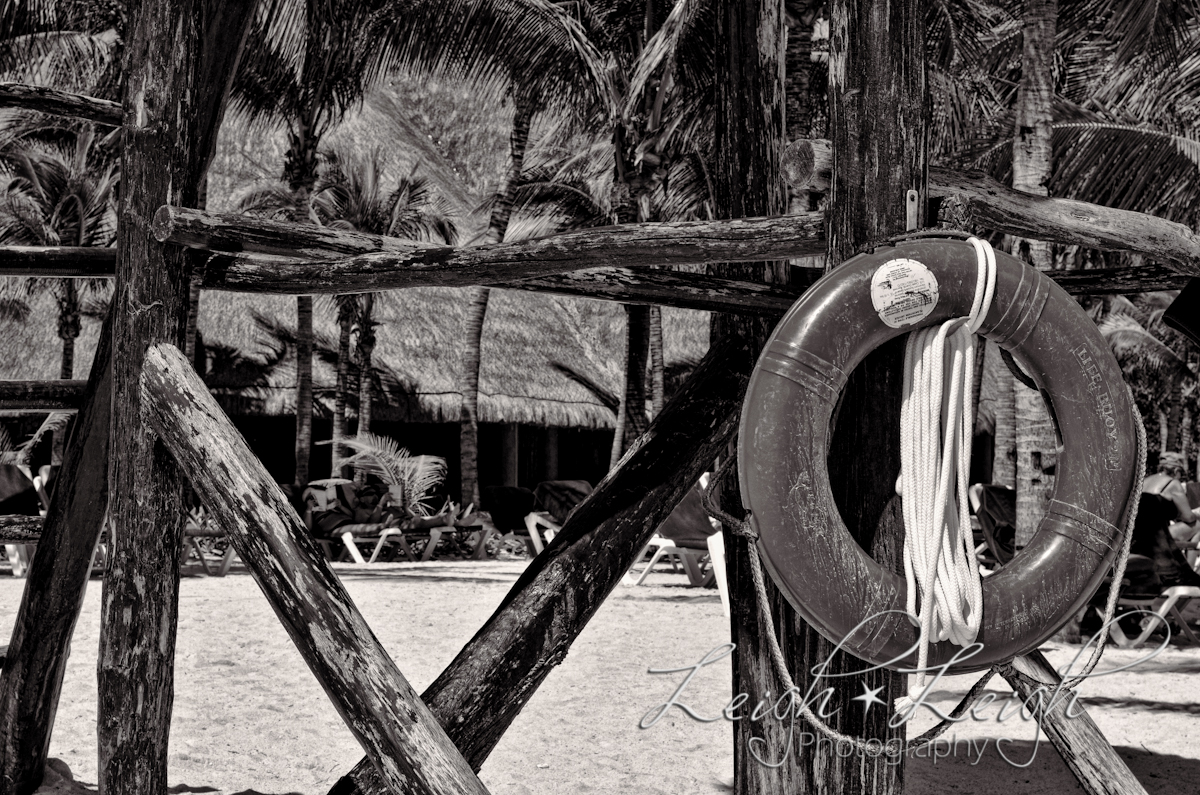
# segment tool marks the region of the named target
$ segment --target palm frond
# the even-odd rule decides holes
[[[360,437],[344,439],[341,444],[357,452],[343,461],[343,466],[356,467],[379,478],[387,485],[403,487],[405,506],[420,515],[430,515],[430,506],[425,502],[431,493],[443,483],[446,475],[446,462],[444,458],[425,455],[413,456],[394,439],[367,433]]]

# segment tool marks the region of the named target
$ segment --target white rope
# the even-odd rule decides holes
[[[902,496],[906,532],[903,558],[907,587],[906,609],[919,626],[918,670],[908,698],[915,701],[925,689],[929,643],[947,640],[961,647],[973,643],[978,634],[982,613],[982,584],[975,558],[967,498],[972,436],[971,375],[974,371],[977,338],[975,334],[987,315],[995,289],[996,269],[994,251],[986,241],[970,238],[977,255],[977,282],[970,315],[911,333],[907,339],[901,417],[901,472],[897,489]],[[902,697],[896,708],[908,706]]]

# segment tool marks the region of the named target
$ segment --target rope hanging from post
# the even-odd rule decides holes
[[[995,290],[996,268],[994,252],[987,242],[974,237],[968,240],[977,253],[977,275],[974,301],[969,315],[909,333],[906,345],[901,420],[901,472],[896,491],[903,496],[905,535],[903,558],[907,586],[906,611],[919,627],[918,670],[907,697],[915,701],[925,688],[930,638],[965,646],[975,641],[979,631],[983,605],[981,577],[975,561],[967,497],[973,428],[966,422],[973,409],[968,374],[973,373],[978,330],[991,305]],[[902,697],[899,710],[906,707]]]

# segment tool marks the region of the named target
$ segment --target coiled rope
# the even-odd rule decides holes
[[[758,534],[751,525],[749,512],[744,519],[739,519],[720,509],[712,499],[728,472],[733,471],[736,457],[731,455],[719,466],[703,496],[703,504],[708,514],[730,528],[733,533],[748,540],[747,548],[759,619],[766,632],[767,646],[773,669],[787,692],[799,692],[789,671],[781,649],[770,608],[757,544]],[[1126,509],[1123,545],[1114,566],[1101,627],[1107,628],[1114,617],[1120,586],[1126,567],[1144,479],[1147,444],[1143,419],[1137,414],[1135,425],[1137,441],[1137,462],[1134,487]],[[1010,662],[1002,662],[992,666],[968,691],[948,716],[907,744],[909,750],[917,750],[931,743],[971,708],[995,674],[1009,668]],[[868,740],[844,734],[829,726],[810,709],[805,698],[797,702],[798,714],[824,736],[836,742],[845,742],[857,751],[870,757],[876,757],[891,752],[891,741],[884,745],[877,739]],[[1072,689],[1087,678],[1099,662],[1107,645],[1108,631],[1102,631],[1090,658],[1079,674],[1063,681],[1058,687],[1062,690]],[[906,716],[903,710],[897,711],[906,719],[911,716],[911,712]],[[1130,404],[1134,405],[1132,390],[1130,389]]]
[[[906,585],[906,611],[919,628],[918,670],[906,702],[902,697],[896,708],[905,710],[925,690],[929,643],[946,640],[963,647],[976,641],[982,616],[982,582],[974,554],[967,495],[973,429],[966,420],[972,410],[969,374],[974,372],[977,332],[989,310],[995,290],[996,264],[994,252],[987,242],[971,236],[968,240],[977,253],[977,279],[970,315],[909,333],[906,345],[901,416],[901,471],[896,491],[903,496],[903,512],[906,530],[903,557]]]

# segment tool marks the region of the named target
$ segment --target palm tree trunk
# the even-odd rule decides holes
[[[992,369],[994,377],[993,409],[995,418],[995,435],[991,483],[1015,488],[1017,451],[1016,445],[1015,380],[1000,360],[999,348],[992,346],[988,352],[989,360],[988,366]]]
[[[478,457],[478,389],[482,333],[490,291],[487,287],[476,287],[471,289],[464,330],[465,342],[460,379],[460,393],[462,397],[460,412],[460,497],[463,505],[474,504],[479,506],[479,495],[477,461]]]
[[[1190,459],[1191,453],[1194,418],[1191,409],[1185,406],[1182,412],[1181,428],[1179,448],[1179,452],[1183,455],[1185,464]]]
[[[464,348],[459,377],[460,407],[460,495],[462,504],[479,504],[478,471],[478,394],[481,357],[482,331],[490,295],[489,287],[471,288],[468,308],[464,322]],[[515,200],[515,191],[523,170],[523,164],[533,117],[539,103],[535,96],[520,91],[515,103],[512,131],[510,137],[510,157],[509,170],[503,191],[497,199],[489,219],[487,241],[495,243],[504,239]]]
[[[192,272],[189,287],[189,301],[185,345],[185,355],[187,360],[203,377],[203,369],[196,366],[196,354],[198,327],[198,315],[201,296],[201,286],[203,278],[203,272],[198,268],[194,268]]]
[[[59,309],[58,334],[62,342],[62,354],[60,370],[60,379],[73,379],[75,339],[80,335],[80,311],[77,288],[74,279],[62,279],[58,299]]]
[[[656,305],[650,307],[649,316],[649,349],[651,376],[651,401],[653,414],[656,418],[662,411],[664,403],[664,362],[661,307]]]
[[[297,326],[296,339],[296,360],[297,382],[296,413],[295,463],[294,484],[299,494],[309,481],[309,470],[312,439],[312,385],[313,297],[300,295],[296,297]]]
[[[371,375],[373,352],[376,342],[373,319],[374,294],[368,292],[362,298],[359,322],[358,350],[360,370],[359,417],[357,436],[361,441],[369,434],[372,418],[373,379]],[[366,473],[362,468],[356,468],[355,479],[359,484],[364,483]]]
[[[337,360],[337,372],[332,423],[331,464],[331,476],[338,477],[343,450],[341,444],[346,435],[346,409],[350,360],[350,341],[357,299],[356,295],[336,295],[335,300],[338,307],[339,334]]]
[[[1168,430],[1167,443],[1164,449],[1168,451],[1179,451],[1181,444],[1183,397],[1182,393],[1183,389],[1183,384],[1172,384],[1170,388],[1167,411],[1167,426]]]
[[[625,451],[650,426],[646,410],[646,371],[649,357],[650,335],[649,306],[626,304],[625,309],[627,314],[625,383],[618,415],[618,432],[614,437],[610,468],[616,465]]]
[[[297,315],[296,347],[297,391],[296,400],[295,485],[297,498],[309,480],[312,434],[313,384],[312,382],[313,318],[313,296],[298,295],[296,299]],[[317,177],[317,141],[307,134],[312,127],[302,118],[295,121],[296,127],[289,133],[289,149],[285,157],[283,176],[294,194],[293,219],[294,223],[311,223],[309,202],[310,194]]]
[[[1159,427],[1159,452],[1169,452],[1168,442],[1169,438],[1169,425],[1167,412],[1160,410],[1158,411]]]
[[[1058,0],[1026,0],[1024,10],[1024,38],[1021,82],[1018,89],[1013,151],[1013,188],[1046,196],[1052,156],[1052,135],[1053,65],[1058,7]],[[1052,425],[1039,394],[1017,383],[1014,387],[1017,434],[1017,478],[1016,543],[1022,545],[1029,543],[1046,508],[1053,489],[1056,446]],[[1049,244],[1038,241],[1018,241],[1018,248],[1035,267],[1045,271],[1051,267]]]

